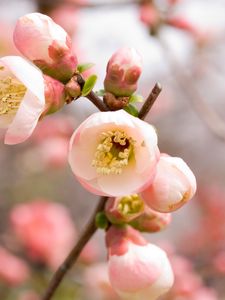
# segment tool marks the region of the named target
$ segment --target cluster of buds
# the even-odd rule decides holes
[[[131,103],[139,100],[135,93],[142,68],[140,55],[132,48],[122,48],[113,55],[108,63],[104,85],[103,99],[109,111],[94,113],[79,126],[72,135],[69,146],[69,163],[77,179],[83,187],[94,194],[107,197],[103,214],[106,220],[106,245],[108,250],[109,276],[112,286],[121,299],[156,299],[169,290],[173,283],[173,272],[165,252],[155,245],[148,243],[139,232],[156,232],[164,228],[170,223],[171,217],[170,213],[179,208],[194,196],[196,188],[196,180],[192,172],[182,159],[159,153],[157,134],[154,127],[130,112],[128,108]],[[23,17],[18,21],[14,34],[15,45],[28,60],[20,57],[5,57],[0,60],[0,81],[1,87],[0,122],[8,127],[5,141],[10,144],[22,142],[31,134],[40,117],[47,113],[54,112],[73,98],[90,95],[93,85],[93,78],[85,82],[77,72],[77,60],[71,51],[71,43],[66,32],[48,17],[40,14],[30,14]],[[42,214],[48,204],[44,203],[35,203],[32,208],[21,207],[12,214],[12,220],[18,230],[18,234],[30,251],[33,257],[42,256],[44,261],[54,268],[56,261],[61,260],[60,244],[67,248],[72,240],[73,229],[68,238],[64,235],[55,240],[56,257],[49,253],[49,237],[42,240],[42,236],[29,240],[25,228],[32,229],[33,223],[25,224],[28,218],[16,218],[19,214],[33,215],[32,210],[35,211],[35,226],[39,221],[44,226]],[[59,226],[57,216],[60,207],[56,208],[53,226]]]

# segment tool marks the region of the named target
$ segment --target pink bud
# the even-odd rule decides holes
[[[71,78],[77,66],[77,59],[72,52],[72,43],[67,33],[48,16],[38,13],[30,13],[20,18],[17,22],[14,32],[14,42],[18,50],[26,57],[35,63],[38,67],[42,69],[44,73],[52,77],[65,82]]]
[[[45,85],[45,96],[46,108],[44,113],[43,114],[43,115],[53,113],[60,109],[65,103],[65,89],[63,84],[57,80],[54,79],[46,75],[44,75]]]
[[[156,26],[160,21],[160,15],[158,11],[155,6],[151,3],[146,3],[142,5],[141,4],[140,13],[140,18],[142,22],[148,26],[153,27],[151,26]]]
[[[138,217],[131,222],[130,223],[133,227],[140,231],[152,233],[152,232],[156,232],[160,231],[164,229],[170,224],[171,220],[171,214],[169,213],[161,213],[153,210],[146,206],[145,207],[145,211]]]
[[[147,187],[141,194],[144,200],[148,206],[155,210],[162,212],[170,212],[176,210],[186,203],[186,202],[192,198],[196,191],[196,180],[194,175],[190,169],[187,165],[181,158],[168,156],[169,155],[161,155],[157,167],[157,171],[156,176],[152,184]]]
[[[106,77],[104,83],[105,90],[117,96],[130,96],[136,91],[137,87],[137,82],[140,76],[142,69],[141,57],[135,49],[131,48],[122,48],[116,51],[110,59],[107,66],[107,70]]]
[[[105,212],[107,217],[112,223],[116,224],[120,224],[127,223],[138,217],[139,215],[143,213],[144,209],[144,203],[142,199],[136,194],[133,194],[133,195],[115,198],[109,198],[106,203],[105,208]]]
[[[167,292],[171,287],[173,283],[173,273],[169,261],[165,252],[157,246],[148,243],[140,236],[139,232],[130,227],[122,228],[117,228],[112,226],[107,233],[106,238],[109,256],[108,266],[109,270],[109,276],[112,286],[121,298],[126,300],[149,299],[156,299],[161,295]]]

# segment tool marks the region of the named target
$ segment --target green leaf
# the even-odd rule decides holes
[[[96,75],[92,75],[86,80],[81,93],[82,96],[85,96],[89,94],[93,88],[97,80],[97,76]]]
[[[125,111],[132,115],[136,117],[138,117],[139,112],[138,111],[136,107],[134,105],[130,104],[125,107],[124,108]]]
[[[101,97],[102,96],[106,95],[105,94],[105,90],[103,89],[100,90],[95,92],[96,95]]]
[[[129,100],[129,103],[133,103],[142,102],[144,101],[143,97],[140,95],[133,94],[133,96],[132,94]]]
[[[106,213],[100,212],[98,213],[97,214],[95,220],[96,226],[101,229],[106,229],[108,226],[109,225],[108,220],[105,214]]]
[[[91,68],[96,64],[93,63],[82,63],[84,64],[79,64],[77,67],[78,72],[81,73],[82,73],[87,70]]]

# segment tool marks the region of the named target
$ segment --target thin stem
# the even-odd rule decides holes
[[[101,111],[107,111],[109,110],[100,97],[99,97],[92,91],[85,97],[87,98]],[[82,89],[83,85],[84,87],[85,81],[81,75],[79,74],[77,74],[77,81],[81,87]]]
[[[97,229],[95,222],[95,218],[97,213],[102,211],[104,208],[105,203],[107,199],[107,197],[101,197],[97,206],[83,232],[81,233],[77,243],[65,260],[55,273],[52,278],[48,287],[43,297],[42,296],[42,300],[50,300],[60,284],[63,279],[65,275],[77,260],[82,250],[91,237],[93,236]]]
[[[141,119],[145,119],[145,118],[151,109],[153,105],[158,97],[162,89],[161,85],[158,83],[156,83],[145,102],[140,111],[138,117]]]

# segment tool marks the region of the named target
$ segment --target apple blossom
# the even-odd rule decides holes
[[[157,167],[157,172],[152,184],[147,187],[141,194],[143,199],[149,207],[157,211],[162,212],[170,212],[176,210],[186,203],[186,202],[192,198],[196,191],[196,180],[194,175],[190,169],[187,165],[181,158],[168,156],[169,155],[161,155]]]
[[[104,81],[104,86],[106,91],[111,93],[116,96],[130,96],[136,91],[137,87],[137,82],[141,73],[142,69],[142,62],[140,56],[134,48],[128,48],[124,47],[115,52],[108,62],[106,73],[106,77]]]
[[[142,199],[136,194],[135,194],[127,196],[114,198],[109,198],[106,203],[105,206],[105,213],[107,217],[111,222],[111,223],[118,224],[128,223],[129,222],[136,218],[143,213],[144,209],[144,203]]]
[[[144,212],[139,216],[130,222],[130,225],[140,231],[152,233],[152,232],[156,232],[160,231],[164,229],[170,224],[171,220],[171,214],[169,213],[162,213],[155,211],[151,209],[145,205]]]
[[[153,126],[141,120],[130,115],[122,110],[112,112],[100,112],[92,115],[80,125],[74,133],[70,142],[69,159],[69,163],[75,175],[82,185],[91,192],[98,195],[114,196],[114,197],[132,194],[144,189],[153,180],[159,155],[159,151],[157,145],[157,136]]]
[[[27,58],[35,63],[38,67],[42,69],[44,73],[62,81],[65,82],[71,78],[77,66],[77,58],[72,52],[72,42],[65,30],[54,22],[50,17],[39,13],[31,13],[23,16],[18,20],[14,32],[14,42],[18,50]]]
[[[14,231],[20,242],[24,245],[32,259],[38,261],[45,263],[54,270],[57,268],[71,248],[76,238],[76,231],[71,218],[68,212],[64,206],[60,204],[48,202],[41,199],[38,199],[30,203],[16,205],[11,212],[11,221]]]
[[[0,58],[0,128],[7,128],[5,136],[5,144],[15,144],[20,143],[27,139],[32,133],[41,115],[45,109],[45,85],[42,73],[38,68],[26,60],[18,56],[8,56]]]
[[[169,290],[173,283],[173,273],[169,261],[165,252],[158,247],[145,241],[138,232],[130,227],[122,228],[111,226],[106,235],[106,244],[108,248],[108,252],[109,258],[108,257],[109,278],[112,286],[119,295],[121,299],[133,300],[148,299],[154,300]]]

